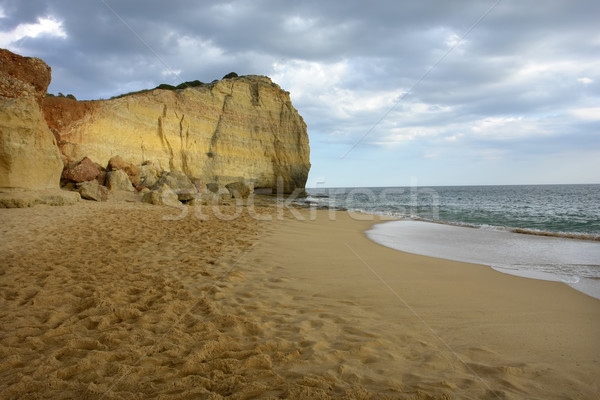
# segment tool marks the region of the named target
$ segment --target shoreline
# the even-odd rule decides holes
[[[135,396],[173,398],[443,398],[591,398],[599,394],[600,358],[600,302],[559,283],[520,278],[495,271],[488,267],[408,254],[371,242],[364,233],[375,223],[368,215],[357,221],[344,212],[319,211],[305,210],[282,210],[287,216],[280,221],[276,205],[253,208],[264,220],[253,219],[247,208],[233,220],[199,219],[194,211],[177,220],[177,210],[137,203],[84,203],[71,206],[0,210],[3,221],[0,250],[3,260],[0,296],[3,311],[0,335],[0,391],[9,398],[26,396],[119,399]],[[232,207],[223,207],[223,214],[236,214]],[[306,220],[295,219],[289,213],[300,213]]]
[[[387,247],[414,254],[467,263],[481,264],[503,273],[534,279],[562,282],[579,291],[600,300],[600,267],[597,263],[600,258],[600,244],[593,241],[584,241],[561,238],[522,234],[505,230],[486,229],[478,231],[467,227],[448,224],[438,224],[425,221],[399,220],[388,225],[374,226],[367,232],[367,236],[372,240]]]

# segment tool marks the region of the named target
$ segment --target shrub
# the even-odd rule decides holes
[[[112,96],[111,99],[116,99],[131,95],[147,92],[150,90],[148,89],[144,89],[142,90],[129,92],[124,94],[121,94],[116,96]]]
[[[130,95],[142,93],[152,90],[156,89],[169,90],[175,91],[193,87],[199,87],[207,84],[202,82],[199,80],[194,80],[192,81],[187,81],[175,86],[168,84],[161,84],[157,86],[153,89],[146,89],[127,93],[111,97],[111,99],[115,99]],[[230,72],[221,79],[230,79],[238,77],[238,74],[234,72]],[[213,84],[219,82],[219,80],[215,80],[210,83]],[[65,97],[61,92],[57,95],[60,97]],[[72,95],[65,96],[71,98]]]
[[[223,79],[228,79],[237,78],[238,76],[238,74],[234,72],[231,72],[229,73],[222,78]]]
[[[184,82],[176,86],[176,89],[183,89],[193,87],[198,87],[204,85],[204,83],[198,80],[193,80],[195,81],[190,81]]]
[[[167,84],[159,84],[155,89],[171,90],[175,90],[178,89],[174,86]]]

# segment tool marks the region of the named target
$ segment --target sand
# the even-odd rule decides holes
[[[263,220],[255,219],[244,209],[237,218],[199,220],[192,210],[182,219],[178,210],[128,202],[99,203],[85,202],[72,206],[59,207],[39,206],[27,209],[0,209],[0,398],[178,399],[325,398],[473,399],[592,399],[600,397],[600,302],[562,284],[508,276],[486,267],[412,255],[388,249],[369,241],[364,233],[376,220],[354,220],[346,213],[300,211],[279,221],[274,208],[256,207]],[[233,207],[224,207],[226,214],[237,212]]]

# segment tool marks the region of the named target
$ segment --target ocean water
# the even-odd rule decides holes
[[[501,272],[537,279],[561,281],[584,293],[600,299],[600,185],[530,185],[522,186],[401,187],[389,188],[307,189],[308,196],[298,201],[306,206],[364,212],[396,217],[402,220],[376,225],[366,234],[370,239],[383,245],[406,252],[466,262],[488,265]]]

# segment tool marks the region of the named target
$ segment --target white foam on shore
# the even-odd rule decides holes
[[[370,239],[387,247],[406,252],[422,255],[458,261],[487,265],[500,272],[529,278],[564,282],[575,289],[600,300],[600,243],[596,242],[555,237],[550,237],[521,234],[508,231],[472,228],[416,221],[393,221],[376,225],[366,233]]]

